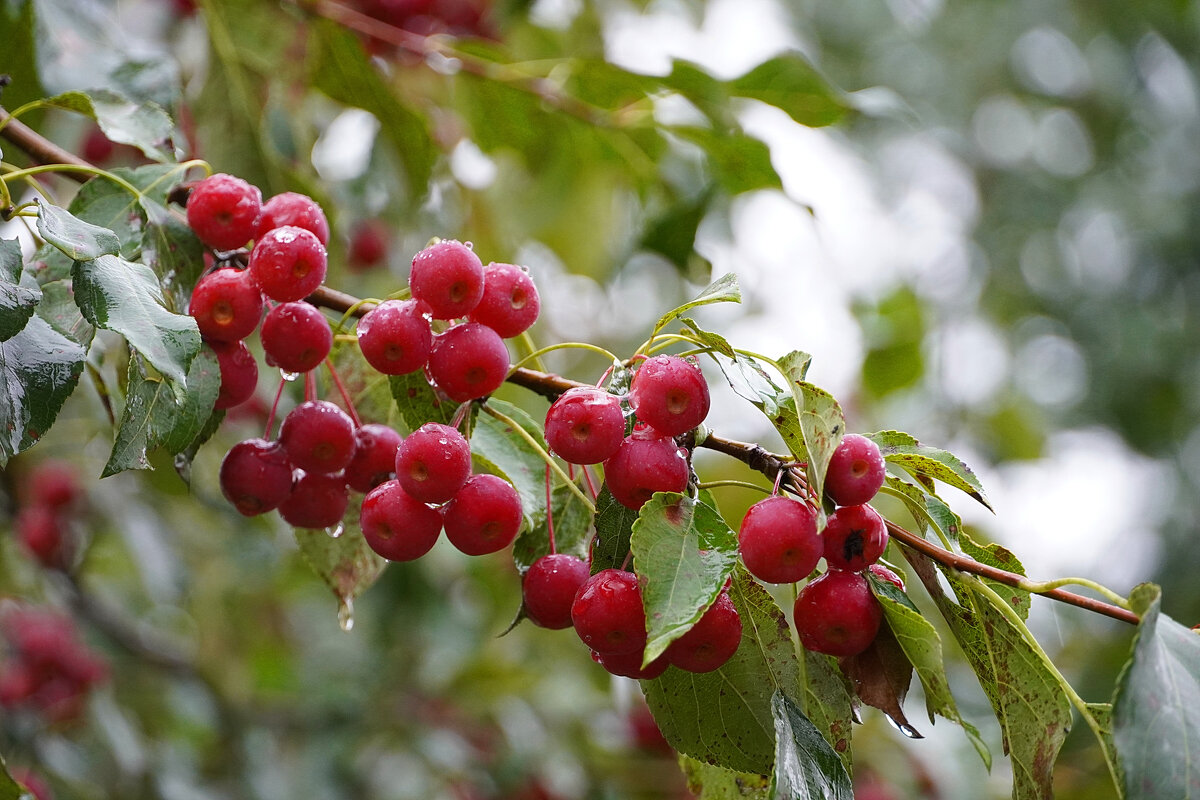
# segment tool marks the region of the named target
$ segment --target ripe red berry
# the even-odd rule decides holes
[[[848,506],[865,504],[871,500],[883,484],[886,476],[885,463],[878,446],[871,440],[857,434],[849,434],[844,437],[831,458],[825,478],[824,491],[837,505]]]
[[[903,581],[897,573],[882,564],[875,563],[868,566],[868,572],[872,574],[879,579],[890,583],[900,590],[905,592],[905,586]]]
[[[264,234],[256,243],[250,255],[247,270],[255,283],[265,295],[279,302],[289,302],[301,300],[317,289],[325,280],[327,269],[326,249],[316,235],[303,228],[289,225],[272,229]]]
[[[357,323],[357,337],[362,354],[369,364],[381,373],[388,375],[400,375],[422,368],[428,360],[432,346],[433,338],[429,321],[420,313],[417,302],[412,300],[402,301],[390,300],[382,303],[365,314]]]
[[[439,510],[431,507],[411,497],[395,479],[381,484],[367,494],[363,501],[360,519],[363,534],[369,546],[378,554],[391,561],[411,561],[424,555],[434,546],[442,529],[442,516]]]
[[[863,571],[881,557],[888,541],[888,534],[882,517],[868,505],[842,506],[829,517],[823,534],[824,544],[824,555],[828,564],[832,569],[855,572]]]
[[[545,436],[551,450],[568,462],[574,464],[596,464],[611,458],[620,446],[625,436],[625,420],[619,397],[603,390],[589,387],[575,387],[562,394],[548,409],[545,422]]]
[[[220,469],[219,480],[224,496],[244,516],[254,516],[277,508],[291,492],[293,480],[293,467],[284,449],[279,443],[260,439],[250,439],[237,444],[226,454]]]
[[[468,315],[469,319],[492,328],[503,338],[511,338],[519,335],[530,327],[537,320],[540,310],[540,298],[534,283],[525,269],[511,264],[492,262],[483,268],[484,286],[483,295],[477,306]]]
[[[469,442],[455,429],[438,423],[427,423],[408,436],[399,446],[396,459],[396,476],[406,492],[422,502],[441,503],[449,500],[463,487],[471,473],[471,458]]]
[[[533,562],[523,577],[522,586],[523,602],[526,615],[536,626],[551,629],[562,629],[572,626],[571,607],[579,588],[589,576],[589,570],[586,562],[570,554],[554,553],[542,557]]]
[[[486,326],[469,322],[456,325],[435,337],[428,362],[428,374],[439,389],[457,403],[486,396],[501,386],[509,370],[509,353],[500,336]]]
[[[477,255],[466,245],[454,240],[444,240],[426,248],[414,256],[409,280],[412,296],[427,303],[435,319],[452,319],[465,316],[477,306],[483,295],[484,288],[482,263]]]
[[[74,469],[64,461],[53,459],[47,459],[37,463],[28,474],[24,484],[24,503],[54,509],[61,509],[74,504],[82,499],[83,493]]]
[[[586,645],[602,655],[638,652],[644,648],[647,640],[641,591],[637,576],[630,572],[612,568],[603,570],[588,578],[580,588],[572,605],[572,619],[576,632]]]
[[[523,519],[520,498],[515,488],[507,481],[494,475],[482,474],[470,477],[444,508],[444,526],[447,538],[457,549],[468,555],[481,555],[499,551],[510,545],[519,533]]]
[[[245,402],[252,396],[257,386],[258,372],[257,361],[242,341],[226,342],[210,342],[209,344],[216,354],[220,372],[220,389],[214,405],[215,410],[227,409]]]
[[[794,620],[801,642],[806,649],[835,656],[851,656],[863,652],[874,640],[882,620],[882,609],[873,595],[865,578],[859,573],[830,570],[801,589],[794,605]]]
[[[279,439],[294,466],[311,473],[331,474],[343,470],[350,463],[355,451],[355,426],[353,420],[337,405],[328,401],[307,401],[297,406],[285,417],[280,428]]]
[[[313,306],[302,302],[280,304],[269,312],[263,322],[260,338],[268,363],[288,372],[303,373],[312,370],[327,357],[332,348],[332,331],[323,314]]]
[[[636,438],[632,435],[625,438],[615,454],[604,462],[605,480],[611,493],[623,505],[632,509],[639,509],[656,492],[682,492],[687,486],[689,470],[684,452],[671,438]]]
[[[348,504],[348,489],[342,476],[313,473],[296,470],[292,490],[279,507],[280,516],[294,527],[319,529],[332,527],[340,523]]]
[[[616,654],[612,653],[602,654],[593,650],[591,654],[593,659],[603,667],[611,674],[638,680],[651,680],[662,675],[671,664],[665,654],[661,655],[649,664],[643,667],[644,653],[644,647],[633,652]]]
[[[293,192],[285,192],[274,196],[263,204],[257,227],[256,238],[261,239],[274,229],[286,226],[295,226],[306,230],[315,235],[321,245],[327,245],[329,237],[329,226],[325,215],[319,204],[306,195]]]
[[[756,578],[772,583],[791,583],[809,577],[824,552],[824,543],[818,532],[816,513],[805,503],[783,496],[773,496],[758,502],[749,509],[743,519],[738,536],[740,554],[747,568]]]
[[[201,279],[194,288],[189,305],[189,314],[195,318],[201,335],[207,340],[226,342],[238,341],[247,337],[257,328],[262,316],[264,302],[261,293],[245,271],[229,268],[223,268],[210,273]]]
[[[386,425],[371,423],[360,426],[356,431],[354,455],[345,470],[344,476],[347,483],[354,490],[365,493],[391,478],[394,472],[398,448],[402,440],[400,434]]]
[[[354,271],[364,271],[383,262],[387,255],[389,231],[386,225],[378,220],[367,220],[358,224],[351,233],[347,259],[347,265]]]
[[[719,668],[732,657],[740,645],[742,634],[742,624],[737,610],[727,592],[723,590],[714,602],[688,632],[670,644],[664,654],[671,664],[681,669],[696,673],[709,672]]]
[[[694,428],[704,420],[710,408],[710,397],[707,383],[696,365],[678,356],[660,355],[645,360],[638,368],[632,380],[629,399],[638,419],[648,424],[666,436],[678,436]]]
[[[65,565],[67,553],[67,539],[64,521],[58,512],[49,506],[39,505],[28,505],[19,511],[14,521],[14,528],[18,541],[43,567],[57,568]]]
[[[191,191],[187,202],[186,211],[189,225],[203,243],[217,250],[232,250],[244,245],[255,236],[262,203],[260,190],[242,179],[223,173],[217,173],[199,182]]]

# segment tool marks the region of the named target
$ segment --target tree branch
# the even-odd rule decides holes
[[[28,126],[12,117],[4,108],[0,106],[0,136],[17,146],[39,165],[56,164],[65,164],[85,168],[92,168],[89,163],[45,138]],[[93,177],[92,173],[80,171],[63,171],[57,174],[64,175],[82,183]]]

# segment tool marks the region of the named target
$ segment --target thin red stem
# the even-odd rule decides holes
[[[584,464],[581,468],[590,493],[594,499],[598,498],[598,491],[594,483],[588,467]]]
[[[553,522],[551,482],[551,472],[550,465],[547,463],[545,467],[545,486],[546,498],[547,526],[550,554],[556,554],[556,545],[555,532]]]
[[[326,356],[325,364],[329,371],[333,380],[347,407],[347,411],[354,423],[356,427],[361,427],[362,423],[354,404],[344,384],[336,370],[330,358]]]
[[[277,391],[267,419],[263,439],[271,440],[271,432],[279,404],[285,387],[287,382],[281,377]]]

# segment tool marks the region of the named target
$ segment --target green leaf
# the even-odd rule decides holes
[[[87,115],[96,121],[106,136],[114,142],[131,145],[139,149],[149,158],[162,162],[175,161],[174,148],[171,139],[174,125],[170,117],[162,107],[152,102],[138,103],[116,92],[105,89],[93,89],[86,93],[76,91],[64,93],[45,101],[47,105]]]
[[[699,227],[710,207],[714,192],[710,187],[693,198],[686,198],[673,204],[662,213],[649,221],[639,241],[639,248],[661,255],[673,264],[686,276],[709,263],[695,252],[695,238]]]
[[[854,795],[850,776],[837,754],[792,699],[782,692],[776,690],[771,700],[776,740],[776,755],[772,783],[772,797],[790,800],[853,800]]]
[[[777,690],[796,697],[800,691],[796,656],[788,622],[768,592],[739,567],[735,572],[730,595],[742,618],[743,636],[737,653],[719,669],[708,673],[691,673],[672,667],[656,680],[642,682],[649,706],[666,740],[678,751],[699,760],[736,771],[763,775],[771,773],[775,758],[775,737],[771,698]]]
[[[941,572],[957,597],[958,603],[945,594],[939,582],[934,562],[918,552],[905,549],[904,554],[948,623],[991,704],[1001,728],[1004,752],[1010,756],[1014,775],[1012,798],[1016,800],[1041,800],[1051,798],[1053,766],[1072,723],[1071,708],[1056,675],[1050,670],[1019,629],[954,570],[945,569]]]
[[[36,800],[32,794],[24,791],[21,785],[16,782],[9,772],[6,764],[2,755],[0,755],[0,800]]]
[[[726,302],[741,303],[741,297],[740,288],[735,274],[729,273],[714,281],[693,299],[666,313],[655,324],[654,331],[660,330],[676,318],[693,308],[710,304]]]
[[[335,100],[370,112],[379,120],[383,137],[390,143],[400,163],[404,165],[410,198],[414,201],[424,196],[437,155],[425,120],[399,101],[397,93],[392,91],[372,64],[355,35],[335,24],[323,20],[310,26],[311,34],[309,49],[311,54],[310,79],[313,86]]]
[[[175,394],[168,383],[159,376],[149,374],[141,356],[136,353],[131,354],[127,375],[126,398],[112,452],[101,476],[106,477],[128,469],[150,469],[147,452],[161,446],[173,454],[180,454],[191,445],[210,419],[220,386],[220,373],[216,355],[206,348],[192,360],[188,375],[188,388],[182,404],[177,404]]]
[[[450,424],[458,407],[455,403],[440,399],[424,377],[422,371],[418,370],[407,374],[389,377],[390,391],[408,434],[414,431],[422,425],[429,422]]]
[[[503,422],[484,412],[477,418],[470,439],[473,460],[487,470],[509,481],[518,491],[527,527],[532,528],[545,519],[545,460],[526,439]],[[522,409],[500,400],[490,399],[488,405],[514,421],[529,435],[537,441],[542,441],[542,432],[537,423]]]
[[[602,488],[596,500],[596,513],[595,517],[596,539],[592,552],[591,573],[595,574],[605,569],[621,567],[630,551],[632,527],[638,517],[638,511],[628,508],[617,501],[605,484]]]
[[[642,596],[646,614],[647,640],[644,659],[648,663],[663,653],[670,643],[688,631],[716,599],[738,561],[738,538],[715,508],[680,494],[659,492],[643,505],[633,526],[631,540],[634,569],[642,582]]]
[[[1195,797],[1200,786],[1200,662],[1200,634],[1183,626],[1161,612],[1161,589],[1154,584],[1141,584],[1130,595],[1130,607],[1141,619],[1129,659],[1119,679],[1113,705],[1113,737],[1124,775],[1126,796],[1140,800],[1172,800]]]
[[[0,2],[0,31],[4,31],[4,46],[0,48],[0,73],[20,77],[8,84],[3,93],[4,105],[9,109],[16,109],[27,103],[43,98],[46,93],[41,84],[36,55],[37,45],[35,35],[35,3],[28,0],[24,2]]]
[[[563,484],[559,484],[552,490],[551,501],[552,518],[555,534],[556,552],[570,554],[586,560],[588,552],[589,535],[593,522],[591,511],[576,494]],[[513,546],[513,558],[519,573],[524,574],[535,561],[550,552],[548,531],[545,523],[522,531]]]
[[[11,457],[33,445],[49,430],[67,398],[74,389],[83,370],[86,352],[83,347],[57,331],[36,314],[19,333],[0,344],[0,467],[5,466]]]
[[[933,625],[920,614],[904,592],[889,582],[881,580],[871,573],[867,573],[871,587],[883,610],[887,626],[915,670],[923,688],[930,720],[937,714],[962,726],[971,743],[990,770],[992,754],[974,726],[962,718],[950,689],[944,665],[944,657],[940,637]]]
[[[702,329],[697,322],[691,318],[680,316],[679,321],[685,326],[690,329],[693,335],[706,346],[711,348],[716,352],[734,360],[738,356],[730,344],[722,335]]]
[[[0,342],[10,339],[22,330],[32,316],[41,298],[41,292],[35,282],[31,285],[21,283],[23,263],[19,240],[0,240]]]
[[[807,453],[802,430],[794,399],[788,390],[780,388],[757,360],[749,356],[738,354],[730,363],[716,359],[728,382],[735,392],[753,404],[762,411],[779,433],[792,456],[798,461],[806,461]]]
[[[926,537],[939,530],[953,546],[958,544],[962,524],[960,518],[945,503],[922,487],[909,483],[898,477],[889,474],[885,478],[885,485],[897,496],[902,500]]]
[[[60,333],[80,345],[86,350],[95,336],[95,328],[83,316],[76,302],[72,281],[68,278],[44,283],[41,287],[42,297],[37,309],[37,315],[47,322]]]
[[[120,251],[121,241],[113,231],[84,221],[76,217],[66,210],[38,200],[37,228],[42,238],[59,249],[68,257],[75,260],[84,260],[93,259],[106,255],[117,255]]]
[[[816,386],[803,380],[811,360],[807,353],[792,351],[779,360],[789,384],[796,406],[800,410],[799,421],[804,440],[809,484],[818,497],[822,496],[824,479],[830,459],[838,446],[845,431],[845,420],[840,406],[832,395]]]
[[[851,770],[853,755],[850,747],[853,731],[852,727],[854,718],[853,699],[845,677],[838,666],[836,659],[830,656],[805,650],[800,647],[801,657],[798,662],[801,672],[800,677],[804,714],[815,724],[827,741],[842,760],[847,770]]]
[[[73,274],[76,300],[85,318],[95,326],[117,331],[160,372],[172,382],[177,399],[181,402],[186,391],[186,376],[189,365],[200,348],[200,336],[193,317],[168,312],[155,274],[149,267],[111,255],[104,255],[96,259],[76,262]]]
[[[697,800],[771,800],[769,776],[734,771],[702,762],[684,755],[679,755],[679,762],[687,781],[688,787]]]
[[[809,127],[818,127],[832,124],[838,121],[846,114],[848,107],[828,81],[800,53],[790,53],[777,56],[759,65],[740,77],[727,83],[732,95],[758,100],[781,109],[799,124]]]
[[[965,492],[990,510],[994,510],[985,496],[979,480],[968,466],[955,456],[947,451],[924,445],[908,434],[900,431],[883,431],[865,435],[878,445],[886,461],[900,466],[916,477],[923,476],[941,481]]]
[[[174,468],[182,480],[190,487],[191,483],[191,466],[200,449],[218,430],[226,415],[226,410],[214,410],[193,440],[181,452],[177,453],[174,462]]]
[[[339,617],[352,612],[354,599],[373,584],[381,574],[387,562],[370,548],[362,534],[359,525],[360,503],[351,502],[342,523],[342,533],[335,538],[324,530],[295,528],[294,534],[301,553],[317,575],[333,592],[339,603]]]
[[[668,129],[682,138],[699,146],[707,156],[715,177],[723,190],[731,195],[762,189],[782,189],[782,181],[772,164],[768,146],[760,140],[737,130],[727,132],[711,128],[691,126],[673,126]]]
[[[204,247],[181,214],[148,197],[143,197],[139,203],[145,215],[145,225],[140,243],[140,260],[150,266],[159,277],[166,296],[176,309],[183,309],[187,307],[191,291],[204,269]]]

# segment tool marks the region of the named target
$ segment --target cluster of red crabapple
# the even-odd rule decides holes
[[[0,612],[0,633],[8,644],[7,655],[0,663],[0,707],[7,712],[22,710],[35,713],[52,723],[71,723],[82,715],[88,691],[108,677],[107,665],[81,641],[70,618],[49,610],[15,605]]]
[[[65,462],[48,459],[37,464],[25,478],[21,487],[19,508],[14,521],[14,531],[22,547],[44,567],[52,569],[66,569],[74,554],[74,540],[71,534],[72,522],[81,509],[83,493],[74,472]]]

